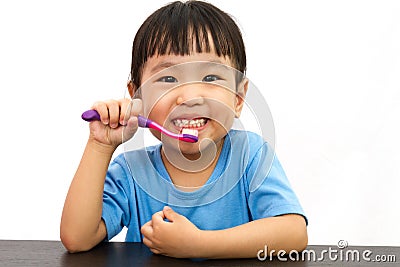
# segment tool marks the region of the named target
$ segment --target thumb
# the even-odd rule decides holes
[[[138,128],[138,122],[137,117],[132,117],[127,121],[127,125],[124,127],[123,128],[122,138],[123,138],[122,142],[125,142],[132,138],[136,132]]]
[[[165,216],[168,220],[172,222],[176,220],[178,218],[179,214],[174,211],[173,209],[168,206],[166,206],[163,208],[163,212]]]

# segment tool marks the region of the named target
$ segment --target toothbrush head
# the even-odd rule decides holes
[[[198,141],[198,131],[193,129],[192,129],[183,128],[180,134],[178,139],[187,142],[194,143]]]

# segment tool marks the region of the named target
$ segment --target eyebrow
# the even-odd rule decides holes
[[[229,70],[234,69],[234,68],[230,66],[225,64],[219,60],[211,60],[209,61],[197,61],[181,62],[165,61],[163,61],[155,66],[151,69],[150,73],[153,74],[157,73],[162,70],[173,66],[176,65],[188,63],[200,62],[209,63],[214,63],[220,67],[222,67]]]
[[[207,63],[215,63],[211,65],[211,64],[209,65],[213,66],[217,66],[219,69],[220,67],[223,68],[227,70],[230,70],[235,69],[233,67],[223,63],[221,61],[217,60],[213,60],[211,61],[207,61]]]
[[[170,61],[162,61],[162,62],[158,64],[151,69],[150,73],[153,74],[157,73],[163,69],[165,69],[175,65],[177,65],[177,63],[174,63]]]

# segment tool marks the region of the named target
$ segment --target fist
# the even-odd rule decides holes
[[[116,148],[117,146],[133,137],[138,128],[137,115],[141,114],[142,107],[142,103],[140,99],[130,100],[132,99],[125,98],[125,99],[96,102],[92,107],[92,109],[97,111],[100,116],[100,121],[94,121],[90,122],[90,139],[101,144]]]

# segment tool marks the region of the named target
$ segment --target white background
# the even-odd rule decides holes
[[[335,244],[342,238],[352,245],[400,245],[399,211],[400,163],[400,1],[267,1],[261,6],[261,1],[231,1],[213,0],[214,4],[234,16],[242,29],[248,56],[248,76],[264,95],[271,109],[276,129],[276,148],[278,156],[309,218],[309,244]],[[88,125],[80,119],[81,112],[90,107],[93,101],[123,97],[130,67],[130,54],[133,37],[140,25],[149,14],[168,2],[164,1],[1,1],[0,6],[0,109],[2,118],[0,136],[1,147],[0,200],[0,239],[36,239],[59,240],[59,222],[66,193],[79,161],[88,135]]]

